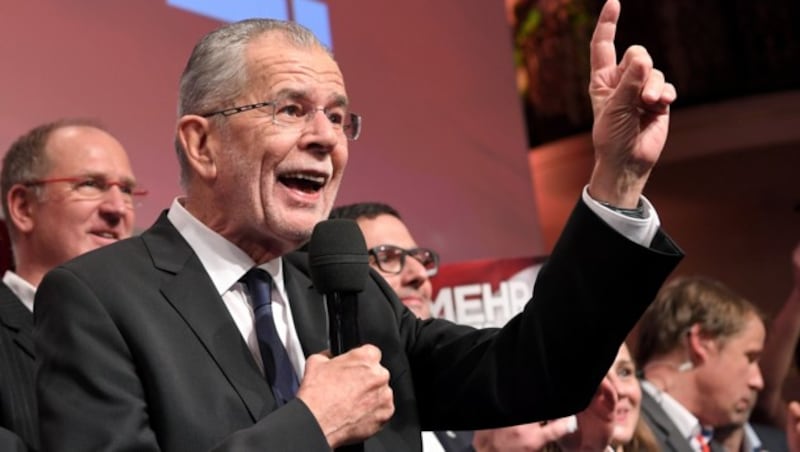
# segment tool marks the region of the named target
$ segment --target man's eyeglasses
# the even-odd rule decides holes
[[[29,187],[49,184],[52,183],[69,183],[72,191],[81,198],[89,200],[98,199],[105,195],[113,186],[117,186],[122,196],[124,203],[129,207],[133,207],[138,204],[138,200],[148,194],[147,190],[136,186],[134,182],[120,181],[111,181],[99,176],[85,176],[81,177],[70,177],[43,179],[33,180],[22,183],[24,185]]]
[[[379,245],[368,250],[368,253],[372,260],[382,272],[393,274],[399,274],[405,266],[406,256],[410,256],[422,264],[426,271],[428,277],[432,277],[438,272],[439,266],[439,256],[435,251],[425,248],[406,249],[391,245]]]
[[[349,140],[357,140],[361,132],[362,118],[357,114],[348,112],[344,106],[319,107],[313,106],[309,103],[290,98],[279,98],[279,99],[225,109],[199,115],[207,118],[216,115],[228,116],[252,110],[261,110],[270,114],[274,124],[299,130],[312,120],[317,111],[322,111],[336,130],[344,134]]]

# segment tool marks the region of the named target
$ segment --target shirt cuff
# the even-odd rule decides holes
[[[628,216],[604,206],[589,195],[588,185],[583,188],[582,198],[586,205],[604,221],[615,230],[632,241],[643,246],[649,247],[658,231],[660,224],[659,218],[652,204],[643,195],[641,198],[645,213],[645,218],[639,219]]]

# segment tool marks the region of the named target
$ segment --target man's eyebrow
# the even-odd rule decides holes
[[[101,172],[84,172],[80,177],[95,179],[102,179],[106,181],[114,182],[114,180],[106,174]],[[137,185],[137,182],[135,178],[131,177],[124,176],[115,182],[119,182],[132,185]]]
[[[287,98],[295,100],[306,100],[310,98],[308,91],[291,88],[285,88],[278,91],[274,96],[274,98]],[[330,105],[346,107],[349,103],[347,97],[341,94],[335,94],[329,97],[332,99],[326,103]]]
[[[278,91],[273,97],[276,98],[285,98],[300,99],[304,99],[308,98],[307,91],[303,90],[299,90],[291,88],[285,88]]]
[[[349,104],[349,102],[346,96],[339,94],[333,96],[333,99],[331,103],[337,106],[347,107]]]

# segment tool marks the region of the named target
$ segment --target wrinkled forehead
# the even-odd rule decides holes
[[[282,92],[299,93],[313,101],[329,103],[334,101],[347,104],[347,99],[343,75],[337,63],[325,49],[316,45],[305,45],[292,42],[278,32],[268,32],[254,39],[246,46],[245,59],[247,71],[247,85],[243,91],[247,94],[259,95],[270,94],[275,95]]]

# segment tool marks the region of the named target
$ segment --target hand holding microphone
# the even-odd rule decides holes
[[[389,385],[389,371],[380,364],[381,353],[379,349],[371,345],[363,345],[334,358],[319,354],[310,356],[306,363],[305,374],[297,395],[309,408],[314,415],[327,439],[330,446],[338,451],[356,451],[363,450],[363,441],[378,432],[394,413],[393,392]]]
[[[305,374],[297,395],[309,408],[316,418],[331,446],[339,451],[363,451],[362,441],[373,435],[390,419],[394,412],[393,393],[389,385],[389,371],[380,365],[381,353],[376,346],[362,345],[358,327],[358,293],[363,291],[369,275],[368,257],[363,235],[353,220],[327,220],[316,225],[308,248],[311,278],[316,290],[324,296],[328,312],[330,344],[332,357],[320,354],[310,356],[306,363]]]

